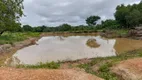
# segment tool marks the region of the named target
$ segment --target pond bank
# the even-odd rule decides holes
[[[126,29],[120,29],[116,30],[103,30],[91,32],[49,32],[41,34],[44,35],[48,36],[46,35],[52,36],[50,35],[55,36],[70,36],[75,35],[73,36],[78,35],[82,36],[85,35],[93,35],[91,36],[97,35],[101,35],[102,37],[109,38],[124,38],[137,39],[141,40],[142,39],[142,35],[141,34],[142,30],[137,31],[136,29],[130,29],[132,30],[128,29],[130,30]]]
[[[134,58],[138,58],[142,57],[142,49],[138,49],[140,50],[135,50],[127,52],[123,54],[117,55],[119,56],[111,57],[101,58],[101,57],[90,59],[85,59],[73,61],[64,62],[56,63],[50,63],[38,65],[32,65],[27,67],[23,66],[19,66],[19,68],[30,68],[29,70],[33,69],[34,68],[36,69],[41,68],[54,69],[52,68],[59,69],[64,69],[66,71],[68,69],[78,70],[82,70],[88,73],[90,73],[94,75],[98,75],[97,76],[107,80],[121,80],[116,73],[114,75],[114,73],[111,69],[111,67],[115,66],[115,65],[120,63],[120,62],[125,60]],[[0,58],[1,63],[5,61],[6,58],[10,56],[18,50],[22,48],[27,47],[27,46],[35,44],[35,40],[36,41],[40,38],[38,37],[34,37],[36,38],[30,38],[24,41],[13,43],[15,44],[8,45],[10,44],[5,44],[4,48],[3,46],[1,51],[5,51],[1,53],[2,56]],[[42,33],[40,37],[53,35],[52,33]],[[95,33],[91,33],[87,34],[83,33],[78,34],[84,36],[84,35],[88,35],[92,34],[93,35],[98,35]],[[54,34],[55,36],[59,35],[57,36],[61,36],[64,34],[60,33],[61,34],[57,33],[55,34]],[[65,36],[74,35],[75,35],[75,33],[71,34],[67,34],[66,32]],[[24,71],[25,71],[25,69],[21,70]],[[6,70],[9,68],[5,69],[7,68],[4,69]],[[15,70],[17,71],[16,68]],[[34,73],[34,70],[33,71]]]
[[[6,59],[7,59],[13,55],[16,51],[25,47],[35,44],[37,40],[41,38],[41,35],[40,37],[39,32],[37,35],[37,33],[13,33],[16,34],[17,38],[18,37],[19,37],[19,35],[17,37],[17,35],[18,34],[22,35],[20,37],[20,38],[23,37],[24,37],[24,41],[22,38],[21,41],[15,42],[14,41],[10,44],[6,44],[0,45],[0,66],[3,66]],[[13,34],[10,35],[13,36]],[[28,36],[26,35],[29,34]]]
[[[91,36],[95,36],[99,35],[106,38],[131,38],[136,39],[134,38],[129,34],[129,30],[104,30],[102,31],[92,32],[88,32],[84,33],[80,32],[76,33],[77,32],[52,32],[42,33],[42,36],[65,36],[63,37],[74,36],[78,35],[81,36],[85,36],[90,35]]]
[[[141,63],[141,59],[139,59],[140,58],[142,57],[142,49],[138,49],[140,50],[137,50],[126,52],[120,55],[111,57],[101,58],[101,57],[89,59],[84,59],[73,61],[68,61],[56,63],[53,62],[44,64],[34,65],[26,65],[28,66],[20,65],[16,67],[18,68],[33,69],[37,69],[41,68],[46,69],[65,69],[63,70],[69,69],[73,69],[78,71],[79,70],[84,71],[91,74],[95,75],[104,79],[107,80],[127,80],[127,77],[126,79],[124,78],[128,76],[126,76],[119,77],[122,76],[118,73],[121,73],[121,69],[122,69],[124,68],[120,68],[118,71],[119,64],[120,66],[122,62],[125,61],[126,65],[127,65],[128,62],[124,60],[127,60],[131,59],[132,62],[136,61],[132,59],[134,59],[134,57],[137,61],[137,63]],[[138,73],[141,69],[142,67],[140,66],[139,65],[140,70],[138,68]],[[129,75],[129,73],[124,73],[125,75]],[[137,78],[138,74],[135,74],[136,78]],[[137,67],[139,66],[135,65],[133,66]],[[134,70],[135,70],[135,68],[131,68]],[[127,68],[131,67],[128,65],[129,67],[127,67]],[[130,79],[133,80],[135,79]],[[138,58],[138,60],[136,59]],[[129,63],[131,63],[130,61]],[[123,77],[123,79],[121,78]]]
[[[30,33],[30,34],[26,40],[25,35],[26,34],[26,35],[29,34],[29,33],[14,33],[14,36],[16,34],[17,37],[20,37],[18,36],[22,37],[23,36],[25,40],[22,39],[22,41],[20,41],[9,44],[4,43],[3,45],[0,45],[0,66],[2,66],[5,60],[13,55],[13,53],[14,53],[18,50],[25,47],[35,44],[35,42],[41,38],[41,37],[53,35],[54,36],[64,36],[79,35],[91,35],[91,34],[95,36],[96,35],[98,34],[94,33],[90,33],[92,34],[88,33],[90,34],[82,33],[78,34],[74,33],[64,33],[60,32],[62,33],[56,32],[58,33],[54,33],[50,32],[52,33],[42,33],[39,35],[35,34],[34,36],[34,33]],[[11,33],[8,33],[8,37],[10,34]],[[17,36],[17,34],[21,34],[19,35]],[[5,38],[5,33],[4,36]],[[7,33],[6,34],[7,36]],[[12,35],[13,37],[13,34]]]
[[[61,63],[61,67],[59,68],[64,69],[68,69],[66,68],[72,69],[72,68],[74,69],[79,68],[84,70],[88,73],[96,75],[106,80],[128,80],[128,78],[132,78],[130,80],[142,79],[139,74],[140,73],[135,74],[134,76],[136,77],[133,78],[125,76],[126,75],[132,76],[128,74],[132,73],[130,72],[133,70],[137,69],[137,72],[140,72],[142,67],[141,64],[142,60],[138,58],[141,58],[142,56],[142,49],[138,49],[140,50],[137,50],[126,52],[118,56],[112,57],[101,58],[87,59],[77,60],[79,61],[67,62]],[[126,68],[124,67],[120,68],[119,66],[121,66],[121,62],[122,64],[124,60],[125,61]],[[124,72],[123,74],[125,75],[122,75],[120,74],[123,69],[124,68],[125,68],[126,73]],[[131,68],[132,69],[128,71],[131,71],[128,73],[127,74],[127,69],[129,69],[130,66],[134,66],[135,67],[131,67]],[[129,60],[130,58],[130,61],[126,61],[125,60]],[[135,64],[135,60],[137,61]],[[113,69],[111,68],[114,67]]]
[[[43,33],[39,36],[41,37],[36,37],[32,38],[32,37],[27,39],[27,40],[22,41],[20,42],[16,42],[12,44],[5,44],[0,46],[0,53],[3,57],[3,54],[5,57],[6,53],[14,53],[18,50],[22,48],[27,47],[27,46],[35,44],[35,40],[36,41],[40,38],[44,36],[64,36],[65,37],[77,35],[76,36],[80,35],[78,36],[82,36],[86,35],[84,36],[89,35],[95,36],[101,34],[99,33],[79,33],[75,34],[77,33],[73,33],[63,32],[65,33],[59,32],[61,33],[57,32],[53,33],[52,32],[50,33]],[[119,41],[119,39],[117,43],[121,43]],[[116,49],[119,49],[119,47],[116,47]],[[1,63],[3,60],[0,60]],[[126,51],[128,50],[130,49],[126,49]],[[138,47],[140,46],[135,45]]]
[[[93,75],[85,73],[85,72],[73,70],[74,69],[68,69],[60,70],[62,69],[57,70],[41,69],[23,69],[7,68],[0,68],[0,79],[3,80],[104,80]]]
[[[29,38],[29,39],[19,42],[17,42],[13,44],[5,44],[0,46],[0,53],[1,57],[0,58],[0,62],[2,61],[3,62],[2,56],[3,58],[6,57],[10,56],[18,50],[22,48],[27,47],[27,46],[35,44],[35,41],[39,39],[37,38]],[[0,64],[1,64],[2,63],[0,63]]]
[[[111,71],[117,75],[121,80],[142,80],[142,58],[134,58],[136,59],[131,59],[123,61],[122,61],[111,68]]]

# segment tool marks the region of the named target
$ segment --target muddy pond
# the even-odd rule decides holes
[[[40,62],[44,63],[47,62],[56,61],[54,62],[61,61],[69,61],[81,59],[88,58],[103,57],[114,56],[118,55],[123,52],[128,51],[134,50],[137,49],[142,48],[142,41],[138,40],[127,39],[125,38],[109,39],[103,38],[100,36],[70,36],[66,37],[60,36],[46,36],[48,37],[43,37],[37,41],[35,45],[32,45],[28,47],[26,47],[22,49],[17,51],[12,57],[10,61],[10,64],[36,64]]]

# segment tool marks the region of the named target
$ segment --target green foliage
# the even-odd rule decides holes
[[[55,27],[48,27],[46,26],[42,27],[44,26],[32,27],[34,32],[73,32],[78,33],[82,32],[83,33],[94,32],[95,31],[95,27],[82,25],[76,26],[72,26],[68,24],[62,24],[62,25]]]
[[[33,27],[33,31],[36,32],[45,32],[47,30],[45,30],[47,27],[43,25],[44,26]]]
[[[40,63],[36,65],[18,65],[17,68],[33,68],[31,69],[43,68],[54,69],[58,69],[60,67],[60,63],[51,62],[49,63],[44,63],[46,64]]]
[[[23,0],[0,0],[0,34],[1,34],[6,31],[11,31],[17,29],[18,26],[19,28],[19,24],[18,21],[19,23],[19,19],[23,14],[23,10],[22,12],[23,6]]]
[[[141,15],[142,11],[142,3],[138,3],[140,4],[136,4],[124,6],[123,4],[118,6],[117,6],[116,10],[115,15],[116,20],[120,23],[123,28],[130,28],[138,26],[141,24],[142,24],[142,13]]]
[[[27,38],[24,36],[23,35],[23,34],[16,33],[12,33],[6,32],[8,33],[4,33],[1,37],[0,35],[0,44],[12,44],[14,42],[21,41]]]
[[[10,33],[12,32],[5,32],[4,34],[0,36],[0,45],[5,44],[13,44],[15,42],[22,41],[30,37],[36,37],[40,36],[40,33],[34,33],[30,32],[26,33],[17,32],[13,33],[14,32]]]
[[[115,33],[120,36],[127,36],[129,33],[129,29],[117,29],[119,30],[114,30]]]
[[[127,26],[126,22],[127,23],[125,16],[128,15],[129,11],[130,10],[123,5],[120,6],[117,6],[116,10],[115,15],[116,20],[122,25],[120,26]]]
[[[85,70],[85,72],[90,73],[96,75],[97,75],[97,73],[93,71],[91,67],[92,67],[90,64],[90,63],[86,64],[79,64],[77,67],[81,68]]]
[[[71,30],[71,25],[67,24],[63,24],[59,26],[58,29],[60,31],[67,31]]]
[[[86,22],[89,26],[96,25],[96,21],[97,21],[101,18],[98,16],[91,16],[87,18],[86,21]]]
[[[106,80],[118,80],[116,76],[112,73],[111,73],[109,68],[112,67],[112,64],[107,62],[107,63],[104,64],[100,66],[99,70],[100,74],[99,73],[100,77],[101,77],[105,79]]]
[[[26,32],[33,31],[33,28],[29,25],[23,25],[23,30]]]
[[[142,23],[140,22],[142,19],[142,14],[139,10],[135,9],[133,9],[126,17],[127,25],[131,26],[132,27],[140,26],[138,25]]]
[[[119,29],[120,27],[120,26],[116,20],[109,19],[105,21],[102,21],[102,28],[109,29]]]
[[[102,72],[100,75],[100,77],[104,78],[106,80],[120,80],[115,76],[116,75],[109,72]]]
[[[108,72],[109,71],[109,67],[111,67],[113,65],[109,63],[105,63],[107,64],[103,64],[102,67],[101,65],[99,71],[104,72]]]
[[[90,73],[98,76],[103,78],[103,79],[105,79],[105,80],[118,80],[118,78],[113,74],[111,73],[109,68],[113,65],[109,63],[106,63],[100,66],[99,71],[98,72],[95,72],[92,70],[92,67],[93,66],[92,63],[94,63],[93,61],[97,61],[97,63],[95,63],[94,65],[100,62],[99,61],[95,60],[92,61],[91,63],[88,63],[88,64],[80,64],[80,65],[78,65],[79,68],[83,68],[87,73]],[[103,59],[100,60],[101,62]],[[99,60],[99,59],[98,59]]]

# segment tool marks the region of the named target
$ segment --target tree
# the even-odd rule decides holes
[[[138,10],[141,12],[139,13],[142,13],[142,4],[142,0],[141,1],[138,5]],[[142,23],[142,19],[140,21],[141,25]],[[142,14],[141,15],[141,19],[142,18]]]
[[[112,29],[116,29],[120,27],[120,26],[116,20],[108,19],[109,20],[102,21],[102,28]]]
[[[41,27],[41,32],[45,32],[44,31],[46,28],[46,26],[44,25],[42,26]]]
[[[51,30],[44,25],[43,26],[33,27],[33,31],[36,32],[49,32]]]
[[[124,27],[129,27],[129,25],[127,25],[127,22],[126,17],[129,13],[130,12],[128,8],[122,4],[121,6],[117,6],[115,14],[115,19],[120,23],[118,24],[122,24],[120,25]]]
[[[96,22],[101,18],[98,16],[91,16],[87,18],[86,21],[86,22],[89,26],[96,25]]]
[[[142,11],[142,2],[138,3],[140,4],[136,4],[124,6],[123,4],[119,6],[117,6],[115,14],[115,18],[120,24],[122,26],[125,28],[130,28],[138,26],[141,24],[142,24],[142,13],[141,15]]]
[[[23,1],[24,0],[0,0],[0,35],[4,32],[6,31],[10,31],[16,27],[18,26],[14,26],[19,23],[19,18],[22,17],[23,13],[22,9],[23,11],[23,3],[22,5]]]
[[[16,24],[12,26],[15,26],[10,28],[13,28],[8,31],[15,32],[22,32],[23,30],[21,26],[21,23],[16,23]]]
[[[25,31],[29,31],[27,32],[32,31],[33,31],[33,28],[29,25],[23,25],[23,30]]]
[[[67,31],[71,30],[72,26],[71,28],[71,25],[67,24],[63,24],[58,27],[59,31]]]
[[[136,9],[135,8],[132,12],[131,10],[131,14],[130,12],[126,17],[127,22],[125,23],[131,27],[139,26],[141,19],[142,21],[142,16],[140,11]]]

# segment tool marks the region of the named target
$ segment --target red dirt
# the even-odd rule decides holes
[[[7,68],[0,68],[0,80],[104,80],[90,74],[85,73],[85,72],[78,71],[69,69],[65,70],[64,69],[62,70],[56,70],[40,69],[23,69]]]
[[[112,68],[112,72],[119,76],[120,77],[125,80],[142,80],[142,58],[135,58],[137,59],[132,59],[120,62],[120,63],[116,65]]]

